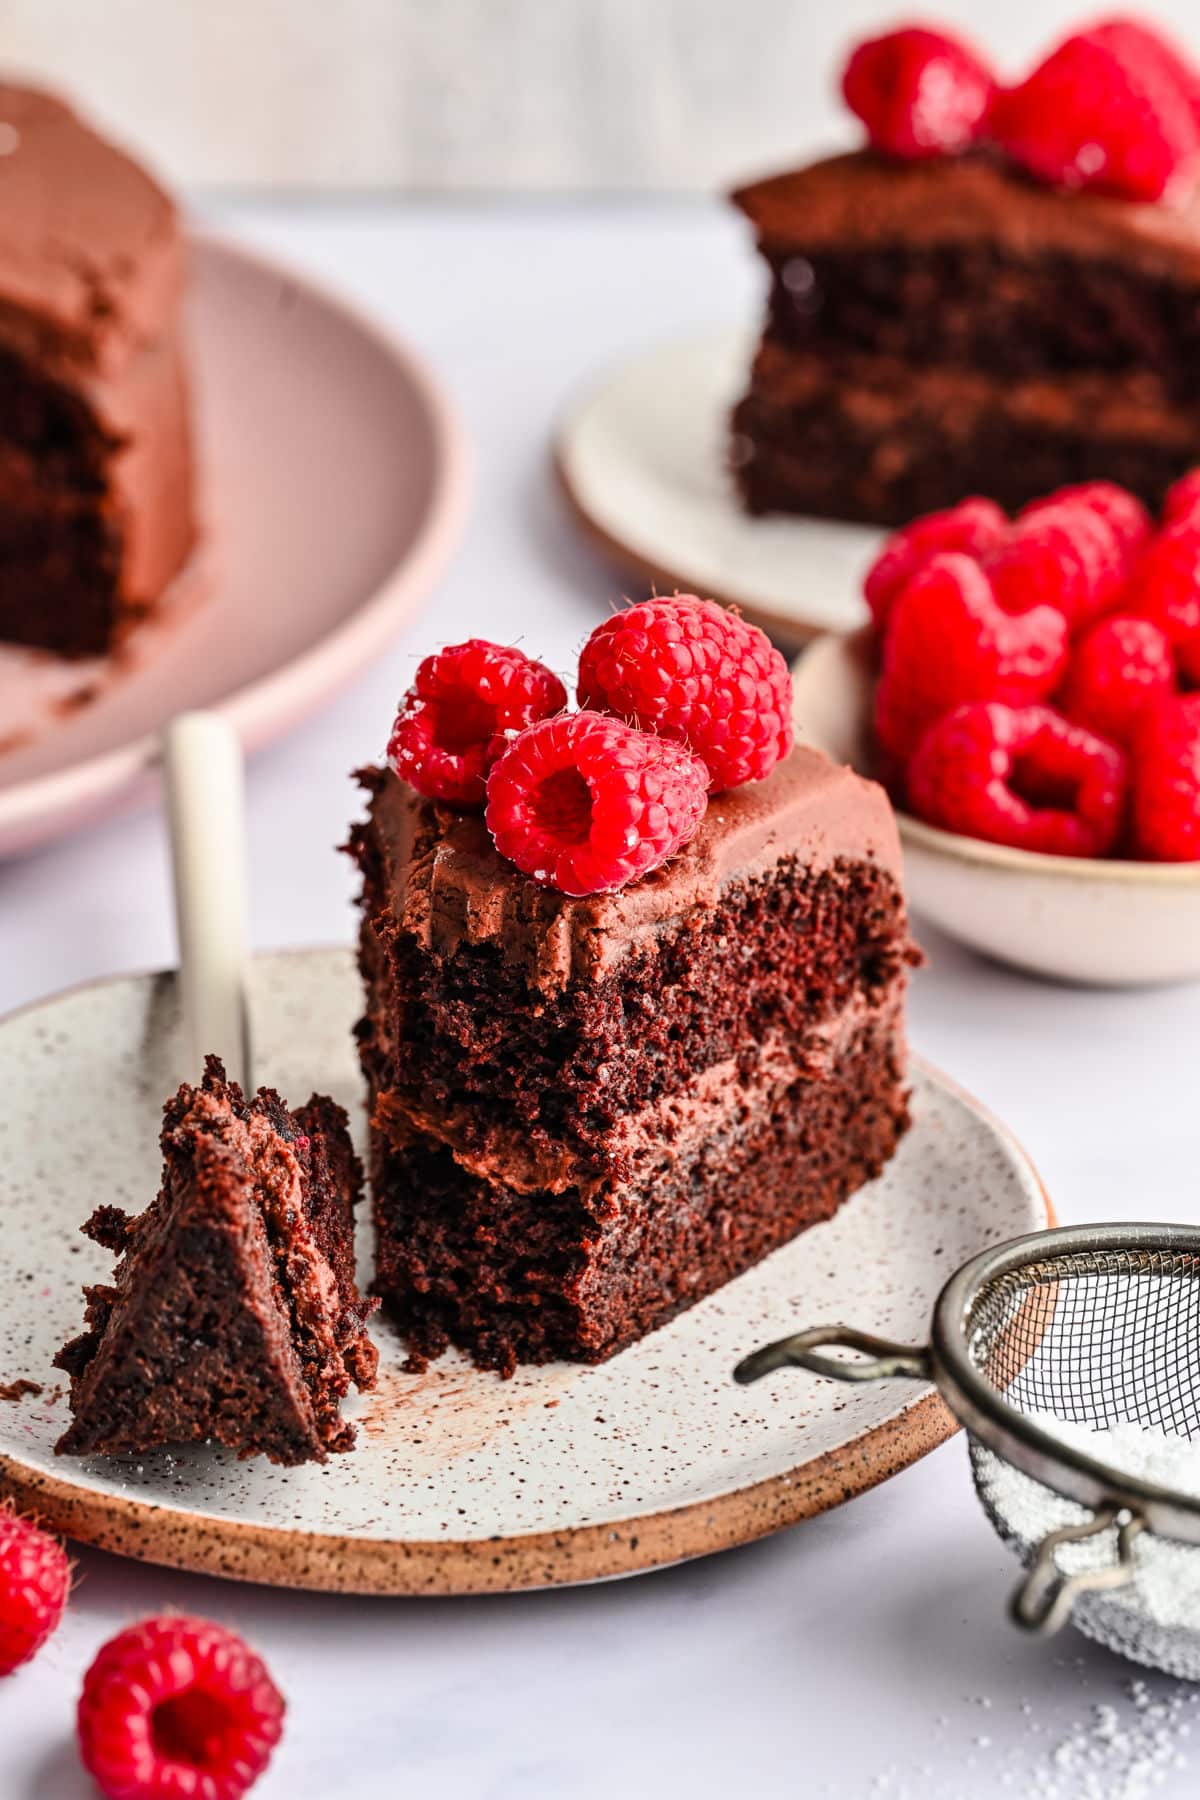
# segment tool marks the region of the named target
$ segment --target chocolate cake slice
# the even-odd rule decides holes
[[[132,1220],[114,1206],[99,1207],[83,1231],[120,1257],[113,1285],[87,1288],[87,1331],[60,1351],[56,1364],[69,1373],[72,1422],[55,1448],[62,1454],[115,1453],[210,1440],[248,1455],[261,1452],[277,1463],[294,1464],[352,1448],[355,1429],[340,1418],[339,1403],[352,1380],[362,1389],[372,1385],[378,1356],[364,1328],[373,1303],[360,1298],[354,1281],[353,1210],[363,1178],[341,1107],[319,1095],[292,1113],[273,1090],[261,1089],[250,1102],[211,1057],[201,1087],[183,1086],[165,1107],[162,1145],[165,1162],[162,1190],[147,1211]]]
[[[751,513],[792,512],[894,525],[978,493],[1012,509],[1065,484],[1101,477],[1119,482],[1156,508],[1170,482],[1200,459],[1200,196],[1154,204],[1041,187],[988,150],[905,163],[866,149],[745,186],[733,198],[752,224],[771,277],[766,324],[748,389],[734,412],[731,460],[742,499]]]
[[[883,790],[801,747],[761,781],[714,797],[697,836],[665,865],[623,889],[576,900],[528,880],[496,853],[481,817],[424,800],[391,772],[364,771],[370,813],[350,843],[363,873],[361,963],[368,998],[359,1046],[370,1091],[378,1291],[400,1324],[418,1361],[456,1342],[481,1364],[509,1374],[518,1361],[607,1358],[835,1210],[888,1160],[907,1121],[902,998],[910,955],[895,824]]]
[[[146,172],[48,93],[0,83],[0,567],[0,638],[75,657],[105,652],[151,609],[187,556],[194,538],[190,436],[181,333],[184,252],[178,218],[171,200]]]

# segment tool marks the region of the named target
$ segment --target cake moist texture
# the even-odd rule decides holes
[[[341,1107],[319,1095],[292,1113],[272,1090],[262,1089],[249,1102],[210,1057],[202,1087],[183,1086],[165,1108],[162,1138],[164,1173],[160,1194],[144,1213],[132,1219],[113,1206],[100,1206],[83,1230],[120,1257],[113,1284],[87,1288],[87,1330],[60,1351],[56,1364],[70,1375],[72,1422],[56,1447],[60,1454],[119,1453],[210,1439],[246,1455],[261,1453],[278,1463],[294,1464],[352,1448],[355,1428],[340,1417],[339,1404],[352,1379],[359,1388],[372,1386],[378,1355],[364,1328],[374,1303],[359,1297],[354,1278],[353,1211],[363,1180]]]
[[[170,199],[148,174],[48,93],[0,83],[0,421],[0,638],[75,658],[105,652],[151,609],[186,558],[194,537],[188,405],[180,333],[184,256],[178,216]]]
[[[883,791],[801,747],[765,779],[714,798],[695,839],[659,870],[619,891],[574,900],[526,880],[496,854],[481,818],[424,801],[390,772],[364,771],[370,807],[350,846],[363,872],[361,959],[368,1003],[358,1036],[369,1088],[378,1290],[420,1360],[456,1342],[483,1364],[509,1373],[518,1361],[604,1358],[665,1321],[835,1209],[888,1160],[907,1121],[902,1004],[910,948],[901,896],[896,829]]]
[[[771,276],[767,318],[747,392],[734,410],[731,461],[743,501],[753,513],[790,511],[895,525],[980,492],[1011,509],[1065,484],[1101,478],[1119,482],[1156,508],[1170,482],[1200,458],[1200,202],[1151,204],[1041,188],[987,152],[900,164],[868,149],[745,186],[733,198],[752,223]]]

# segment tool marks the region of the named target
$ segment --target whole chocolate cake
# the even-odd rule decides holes
[[[103,652],[152,607],[186,558],[194,538],[191,452],[180,321],[185,255],[174,203],[147,173],[48,93],[0,84],[0,562],[0,640],[40,646],[70,658]]]
[[[1200,77],[1150,29],[1120,19],[1071,35],[1019,86],[1000,90],[969,46],[924,27],[904,27],[855,50],[844,75],[844,95],[866,124],[871,146],[743,186],[732,198],[751,223],[770,277],[766,323],[747,391],[734,411],[731,462],[744,505],[755,514],[781,510],[894,525],[981,493],[1012,509],[1061,486],[1104,477],[1157,507],[1169,483],[1200,459],[1200,111],[1192,102]]]
[[[373,1303],[360,1299],[354,1280],[353,1211],[363,1178],[342,1109],[320,1095],[292,1113],[272,1090],[263,1089],[249,1102],[210,1057],[202,1087],[183,1086],[165,1107],[162,1139],[165,1170],[160,1195],[134,1220],[113,1206],[100,1207],[83,1230],[120,1257],[113,1285],[87,1289],[87,1330],[61,1351],[56,1364],[70,1374],[72,1422],[56,1447],[60,1454],[118,1453],[207,1440],[289,1465],[353,1447],[354,1427],[341,1419],[338,1406],[352,1379],[361,1389],[372,1385],[378,1356],[364,1328]]]
[[[796,748],[765,778],[713,796],[695,838],[658,869],[616,891],[572,897],[529,879],[498,853],[482,815],[425,799],[389,770],[365,771],[370,812],[350,845],[363,872],[361,959],[368,1000],[359,1040],[370,1091],[378,1288],[420,1358],[457,1342],[480,1363],[509,1373],[517,1361],[604,1358],[679,1312],[835,1209],[888,1160],[907,1121],[902,1000],[909,952],[895,823],[883,791],[807,748]]]

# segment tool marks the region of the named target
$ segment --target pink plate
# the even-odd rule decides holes
[[[161,725],[186,707],[214,706],[232,720],[249,750],[291,728],[349,681],[408,621],[446,563],[464,513],[467,456],[459,427],[432,375],[413,353],[306,281],[225,241],[201,236],[194,241],[190,331],[201,467],[203,543],[158,617],[135,634],[117,658],[68,665],[36,652],[0,646],[0,856],[28,849],[150,786]]]

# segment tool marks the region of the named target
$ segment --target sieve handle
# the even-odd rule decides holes
[[[1052,1635],[1068,1621],[1076,1599],[1089,1592],[1110,1591],[1129,1585],[1135,1575],[1134,1546],[1146,1523],[1142,1517],[1111,1502],[1101,1507],[1090,1521],[1059,1528],[1043,1538],[1024,1577],[1012,1597],[1010,1609],[1016,1624],[1036,1635]],[[1057,1566],[1057,1554],[1062,1545],[1085,1541],[1106,1531],[1118,1522],[1118,1560],[1106,1567],[1064,1575]]]
[[[813,1327],[762,1347],[744,1358],[734,1370],[734,1380],[747,1385],[784,1366],[797,1366],[815,1374],[845,1382],[859,1383],[898,1378],[928,1381],[933,1379],[931,1352],[926,1348],[905,1345],[841,1325]],[[822,1353],[822,1347],[836,1347],[855,1351],[867,1360],[849,1361]]]

